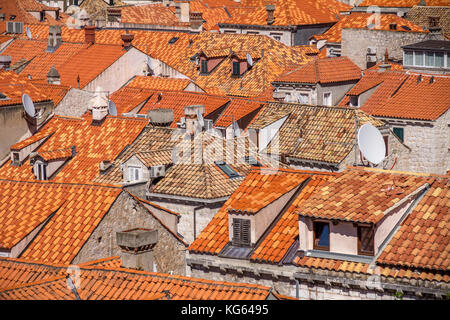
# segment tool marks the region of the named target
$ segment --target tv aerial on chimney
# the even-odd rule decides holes
[[[385,157],[386,151],[386,147],[382,136],[380,132],[377,128],[370,124],[366,123],[359,128],[358,135],[358,145],[361,152],[366,159],[372,164],[377,165],[383,161]]]
[[[29,40],[33,39],[32,38],[32,35],[30,30],[28,26],[26,28],[26,34]]]
[[[28,115],[33,118],[34,116],[35,118],[36,113],[33,101],[32,100],[28,94],[23,94],[22,97],[22,102],[25,110]]]
[[[109,100],[108,106],[108,110],[109,114],[113,116],[117,116],[117,109],[114,102],[111,100]]]

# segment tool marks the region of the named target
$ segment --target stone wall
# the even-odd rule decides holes
[[[91,105],[91,100],[95,97],[94,93],[89,92],[75,88],[71,88],[60,102],[55,109],[55,114],[63,116],[67,116],[80,117],[86,112]]]
[[[389,58],[403,60],[402,46],[427,40],[428,35],[425,33],[393,31],[376,30],[356,29],[343,29],[341,35],[341,46],[342,48],[341,55],[349,57],[352,61],[362,69],[366,69],[366,55],[368,46],[376,48],[376,52],[377,62],[381,62],[384,57],[385,51],[387,48],[389,54]]]
[[[400,127],[404,128],[404,142],[411,150],[409,156],[409,165],[407,169],[411,171],[427,173],[444,174],[450,169],[450,148],[449,135],[450,111],[448,111],[435,121],[423,122],[402,121],[388,120],[390,127]],[[394,170],[404,170],[400,165],[400,168]]]
[[[180,214],[180,219],[178,225],[178,231],[183,237],[184,241],[189,244],[193,242],[194,236],[198,236],[216,214],[225,201],[223,201],[213,204],[206,205],[206,207],[195,210],[195,231],[194,228],[194,209],[202,205],[201,203],[188,203],[184,201],[178,201],[174,199],[170,199],[164,200],[151,197],[146,199],[162,207]]]
[[[116,232],[139,228],[154,229],[158,230],[158,242],[154,248],[154,258],[158,272],[168,273],[172,272],[183,276],[186,272],[185,255],[186,246],[164,227],[140,204],[125,192],[122,192],[80,251],[72,262],[72,264],[78,264],[84,262],[112,256],[119,256],[121,251],[116,242]]]

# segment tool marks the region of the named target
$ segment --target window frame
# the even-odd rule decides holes
[[[357,239],[358,255],[370,256],[374,256],[375,254],[375,229],[373,225],[372,226],[359,224],[358,226],[357,224]],[[372,238],[371,245],[372,249],[373,250],[369,251],[362,250],[361,235],[361,230],[362,228],[369,229],[371,229],[372,234]]]
[[[200,59],[200,73],[203,74],[208,74],[208,61],[205,59]]]
[[[238,61],[232,61],[232,75],[235,76],[239,76],[241,75],[240,70],[240,62]],[[237,73],[234,71],[236,71],[235,67],[237,66]]]
[[[330,251],[330,233],[331,235],[330,222],[328,221],[318,220],[314,220],[316,221],[313,221],[313,249],[318,250],[326,251]],[[316,233],[316,225],[318,225],[319,224],[324,224],[328,225],[328,246],[323,246],[316,244],[316,240],[319,240]]]
[[[141,181],[142,173],[142,168],[138,166],[128,166],[128,175],[129,181],[134,182]],[[137,172],[138,179],[134,179],[136,178],[136,174]]]
[[[404,143],[404,136],[405,138],[404,132],[404,128],[402,127],[393,127],[392,130],[393,132],[402,143]],[[395,131],[400,130],[401,130],[401,136]]]
[[[251,245],[251,220],[249,219],[237,218],[233,218],[232,221],[232,228],[233,232],[232,243],[235,246],[243,246],[250,247]]]
[[[43,180],[41,181],[47,180],[47,166],[45,163],[41,162],[37,162],[36,164],[37,174],[36,176],[37,180]]]
[[[332,92],[330,91],[326,91],[328,92],[323,92],[322,99],[322,104],[325,106],[331,106],[333,105],[332,98]],[[326,95],[329,94],[330,104],[325,104],[325,95]]]

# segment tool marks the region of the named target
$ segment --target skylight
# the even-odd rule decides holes
[[[170,44],[174,44],[179,38],[180,37],[174,37],[170,39],[168,43]]]
[[[231,179],[240,177],[240,176],[231,166],[226,163],[222,161],[216,161],[215,164]]]

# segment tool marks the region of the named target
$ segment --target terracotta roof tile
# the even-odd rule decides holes
[[[127,84],[127,87],[139,88],[144,89],[158,91],[158,90],[165,91],[182,91],[186,89],[186,87],[192,82],[188,79],[174,78],[159,77],[147,76],[136,76],[132,81]]]
[[[119,115],[130,112],[134,109],[142,105],[150,98],[153,93],[153,91],[145,89],[132,87],[128,86],[124,86],[118,90],[113,93],[110,98],[114,103],[116,107],[118,116]]]
[[[387,173],[380,171],[374,171],[354,168],[337,175],[335,179],[327,182],[313,195],[296,210],[299,215],[321,218],[341,220],[357,222],[376,223],[384,217],[384,213],[400,200],[404,199],[420,188],[431,182],[430,178],[412,175]],[[345,208],[352,208],[352,210],[345,210]]]
[[[35,11],[40,12],[44,10],[47,11],[55,11],[57,8],[47,6],[37,1],[33,0],[20,0],[14,1],[4,0],[0,0],[0,7],[5,15],[5,21],[21,21],[27,23],[39,23],[39,19],[35,18],[30,12]],[[45,16],[46,21],[43,23],[50,23],[48,22],[57,23],[62,23],[61,21],[57,21],[47,14]],[[10,19],[13,14],[15,17],[14,19]]]
[[[357,6],[363,7],[368,6],[391,7],[412,7],[418,5],[419,5],[420,0],[364,0]],[[426,3],[427,6],[446,6],[448,5],[448,1],[446,0],[427,0]]]
[[[52,179],[52,181],[90,183],[99,173],[99,165],[101,161],[107,160],[111,161],[115,159],[125,147],[136,139],[147,123],[145,120],[126,118],[108,116],[101,126],[96,126],[92,125],[90,115],[83,118],[74,118],[54,116],[37,134],[16,144],[11,147],[13,149],[19,149],[37,140],[50,136],[37,150],[39,153],[58,150],[65,149],[75,146],[76,150],[76,155],[68,162],[62,168]],[[0,178],[9,179],[18,179],[22,180],[35,181],[35,177],[31,169],[30,164],[26,162],[20,166],[13,166],[8,162],[0,168]]]
[[[330,43],[341,43],[341,33],[343,28],[367,29],[368,18],[373,14],[369,13],[365,13],[355,12],[348,15],[341,16],[341,19],[328,30],[322,34],[312,36],[311,38],[317,40],[325,40]],[[396,32],[426,32],[423,28],[413,23],[394,14],[380,14],[380,23],[378,26],[374,26],[371,30],[382,30]],[[397,24],[397,30],[390,30],[390,24]]]
[[[162,4],[147,4],[149,5],[130,6],[126,6],[121,8],[121,23],[134,24],[156,25],[163,26],[168,26],[189,27],[190,25],[189,23],[181,22],[176,16],[169,8]]]
[[[357,66],[347,57],[334,57],[332,58],[318,59],[311,62],[292,71],[285,73],[275,80],[275,82],[288,82],[311,83],[329,83],[345,81],[357,80],[361,78],[361,69]]]
[[[217,127],[227,127],[232,124],[233,119],[237,121],[250,114],[255,112],[265,104],[254,100],[236,98],[232,98],[230,103],[214,124]]]

